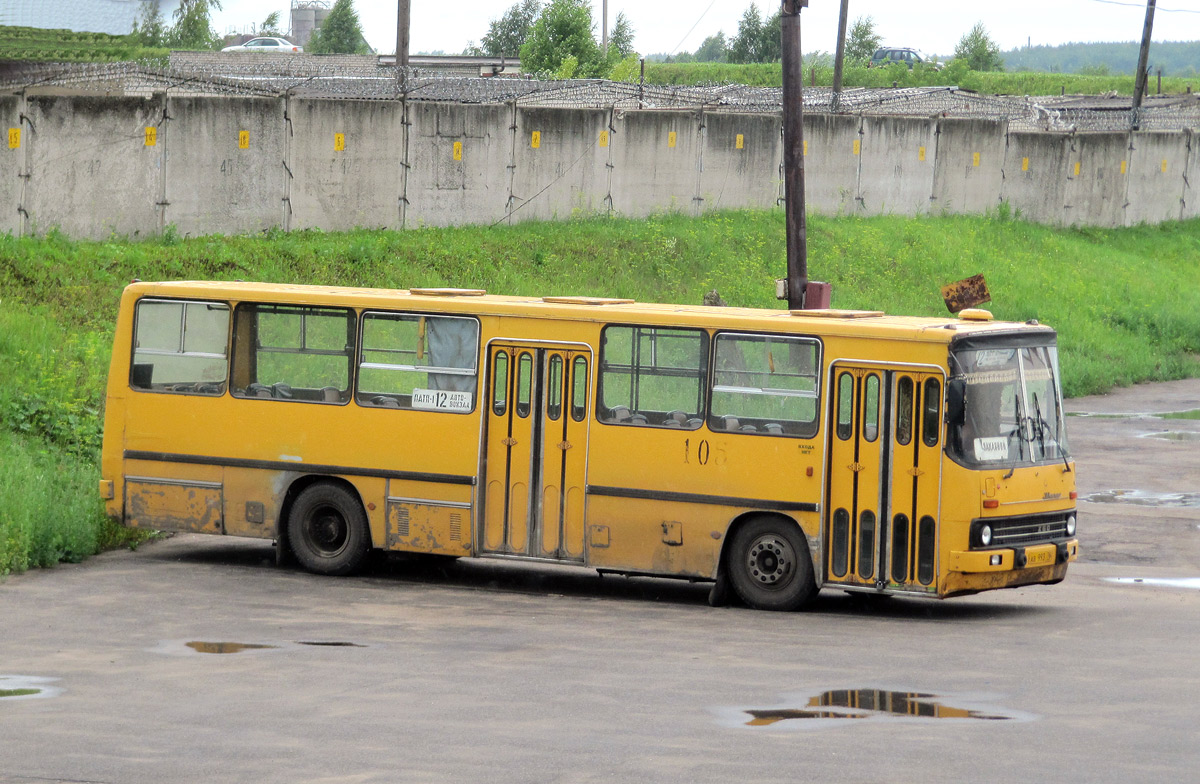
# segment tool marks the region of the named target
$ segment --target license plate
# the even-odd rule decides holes
[[[1053,563],[1054,557],[1054,551],[1046,550],[1047,551],[1033,552],[1027,552],[1027,566],[1036,566],[1045,565]]]

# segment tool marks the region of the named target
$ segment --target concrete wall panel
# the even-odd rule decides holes
[[[721,113],[704,115],[706,128],[700,179],[701,208],[706,211],[733,208],[769,208],[777,206],[781,190],[779,167],[782,155],[781,116],[774,114]]]
[[[640,217],[669,210],[695,215],[698,211],[699,156],[702,143],[699,117],[695,112],[638,110],[615,115],[616,132],[611,137],[613,166],[611,184],[613,210],[627,217]]]
[[[20,213],[22,184],[20,176],[24,169],[24,159],[28,140],[26,131],[21,122],[21,98],[11,96],[0,96],[0,234],[8,233],[19,234],[22,221]],[[12,136],[13,131],[17,131],[17,136]]]
[[[804,119],[804,135],[805,197],[807,211],[829,214],[846,214],[858,212],[859,172],[861,145],[861,118],[855,116],[824,114],[807,114]]]
[[[934,182],[934,199],[931,209],[935,213],[982,213],[997,206],[1001,190],[1002,172],[1005,150],[1006,122],[976,119],[946,118],[938,121],[938,136]]]
[[[1153,223],[1181,219],[1184,190],[1183,178],[1187,165],[1187,140],[1182,132],[1131,132],[1126,218],[1126,224]]]
[[[579,213],[608,212],[608,160],[612,135],[601,135],[608,127],[609,112],[605,110],[530,108],[517,111],[514,162],[512,214],[515,220],[544,219],[565,219]]]
[[[286,156],[284,102],[278,98],[169,98],[168,111],[172,119],[168,143],[165,222],[185,235],[220,233],[253,233],[284,224],[285,162]]]
[[[1129,135],[1123,132],[1078,134],[1071,138],[1065,192],[1065,222],[1074,225],[1120,226],[1124,223],[1126,208]]]
[[[26,125],[28,140],[29,179],[26,194],[30,231],[40,234],[54,227],[73,238],[101,239],[112,235],[142,237],[159,233],[164,153],[171,127],[162,123],[163,104],[156,98],[32,95],[27,97],[27,112],[32,122],[32,131]],[[148,146],[146,128],[155,128],[154,144]]]
[[[294,177],[290,187],[291,227],[299,229],[313,227],[329,230],[347,230],[355,228],[400,228],[400,202],[404,128],[401,106],[395,102],[291,99],[287,108],[292,128],[290,167]]]
[[[1068,168],[1070,140],[1065,134],[1014,131],[1008,133],[1003,164],[1000,198],[1027,220],[1055,224],[1064,223],[1064,199]]]
[[[505,217],[510,189],[509,167],[513,152],[512,109],[508,106],[473,106],[433,103],[411,103],[409,107],[409,164],[405,225],[409,227],[469,224],[488,224]],[[459,157],[455,158],[455,143],[459,144]]]
[[[933,185],[936,138],[934,121],[926,119],[866,116],[862,121],[858,203],[863,211],[870,214],[888,213],[907,215],[925,214],[929,211]]]

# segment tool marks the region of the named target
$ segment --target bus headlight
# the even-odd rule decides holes
[[[1067,517],[1066,522],[1066,532],[1068,536],[1074,536],[1076,532],[1076,516],[1072,514]]]
[[[992,541],[992,530],[990,525],[985,524],[979,527],[979,531],[980,543],[985,547],[990,545]]]

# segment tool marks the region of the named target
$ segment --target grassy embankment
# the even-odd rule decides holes
[[[1011,95],[1040,95],[1071,94],[1096,95],[1111,92],[1131,96],[1134,89],[1134,75],[1093,76],[1078,74],[1015,72],[976,72],[950,66],[940,71],[919,67],[911,69],[898,64],[879,68],[847,66],[842,81],[846,88],[860,87],[883,88],[892,86],[907,87],[957,85],[962,88],[986,94]],[[647,83],[669,85],[723,84],[727,83],[779,87],[782,79],[781,65],[777,63],[756,64],[690,63],[646,63]],[[1163,77],[1162,84],[1163,93],[1184,93],[1189,87],[1200,88],[1200,79],[1179,77]],[[827,87],[832,84],[833,68],[826,57],[815,64],[816,86]],[[811,84],[812,66],[805,62],[805,87]],[[1152,80],[1148,89],[1157,90],[1157,83]]]
[[[566,222],[399,232],[275,233],[259,237],[208,237],[184,240],[73,242],[53,234],[40,240],[0,236],[0,542],[0,574],[72,560],[130,540],[103,518],[95,493],[103,393],[117,297],[129,279],[236,279],[396,287],[440,285],[486,288],[496,293],[610,295],[654,301],[699,302],[704,292],[716,288],[730,304],[775,308],[772,280],[783,271],[784,238],[781,212],[725,212],[694,219],[671,214],[643,221],[595,218]],[[878,308],[901,314],[945,315],[938,289],[943,284],[981,272],[988,277],[998,318],[1041,321],[1059,329],[1066,390],[1071,395],[1099,392],[1116,385],[1200,375],[1200,222],[1116,230],[1054,229],[999,217],[812,218],[808,228],[812,277],[832,282],[835,307]]]
[[[43,62],[102,62],[144,60],[157,60],[164,63],[170,51],[165,48],[147,48],[132,40],[131,36],[118,36],[101,33],[8,26],[0,26],[0,60]]]

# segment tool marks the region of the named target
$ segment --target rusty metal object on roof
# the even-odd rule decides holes
[[[947,307],[951,313],[956,313],[992,300],[985,279],[982,273],[971,277],[942,287],[941,292]]]

